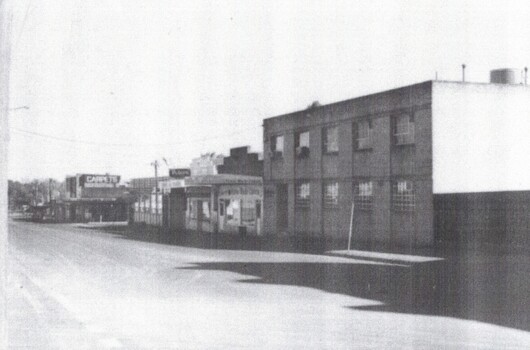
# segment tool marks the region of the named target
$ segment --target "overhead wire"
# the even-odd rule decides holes
[[[149,144],[120,144],[104,143],[68,138],[21,129],[14,127],[10,127],[11,130],[22,136],[36,139],[49,140],[60,142],[68,143],[68,147],[77,149],[81,153],[96,146],[98,155],[113,158],[113,162],[127,163],[134,162],[140,162],[148,157],[148,153],[155,151],[151,147],[164,147],[164,153],[170,153],[167,147],[196,143],[203,144],[208,141],[222,138],[226,138],[237,135],[260,128],[260,126],[237,130],[232,132],[198,139],[184,140],[178,142]],[[145,152],[142,152],[136,149],[121,149],[113,148],[114,146],[119,147],[132,146],[129,148],[139,147],[152,149]],[[69,158],[74,157],[69,155]]]
[[[52,139],[58,141],[97,146],[114,147],[158,147],[180,145],[197,142],[197,143],[241,134],[244,132],[260,128],[262,126],[254,126],[256,127],[251,127],[224,134],[220,134],[213,136],[197,139],[185,140],[177,142],[163,143],[152,143],[148,144],[130,143],[106,143],[74,139],[61,137],[53,135],[40,133],[38,132],[11,127],[10,130],[38,137]]]

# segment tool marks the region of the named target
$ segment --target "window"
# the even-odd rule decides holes
[[[338,153],[339,149],[338,142],[338,128],[339,127],[335,126],[333,127],[325,128],[323,134],[323,149],[324,153]]]
[[[189,212],[188,216],[193,219],[196,219],[197,217],[196,204],[194,200],[190,199],[188,199],[189,203]]]
[[[225,214],[225,203],[226,203],[224,199],[220,199],[219,208],[219,214],[220,216],[224,216]]]
[[[275,136],[271,138],[270,149],[272,156],[272,158],[279,158],[283,157],[284,145],[284,136]]]
[[[361,210],[371,210],[373,205],[373,185],[372,181],[361,181],[354,184],[354,201],[355,207]]]
[[[333,207],[338,205],[338,183],[336,182],[333,182],[329,183],[325,183],[324,186],[324,193],[323,198],[325,207]]]
[[[243,199],[242,201],[241,214],[241,218],[242,222],[247,223],[253,224],[255,222],[256,218],[256,214],[255,203],[253,200]]]
[[[399,145],[414,144],[414,121],[412,116],[408,115],[401,115],[394,118],[394,128],[393,132],[394,138],[394,144]]]
[[[209,201],[202,201],[202,210],[203,220],[209,220],[210,218],[210,205]]]
[[[310,200],[310,183],[308,182],[301,182],[296,185],[296,194],[295,203],[299,206],[309,206]]]
[[[256,210],[256,218],[261,219],[261,202],[260,200],[256,200],[255,208]]]
[[[393,183],[392,194],[392,200],[393,208],[399,211],[410,211],[414,210],[415,206],[415,197],[413,185],[412,181],[404,180],[398,180]]]
[[[356,123],[356,138],[355,143],[358,150],[364,149],[368,149],[372,147],[371,141],[372,127],[371,121],[366,120]]]
[[[226,219],[228,224],[233,225],[239,225],[240,223],[240,201],[235,199],[229,200],[231,199],[227,199],[225,200],[226,206],[225,210],[226,212]]]
[[[296,134],[295,137],[295,153],[298,158],[302,158],[310,156],[309,155],[309,131],[304,131],[306,132],[301,132]]]

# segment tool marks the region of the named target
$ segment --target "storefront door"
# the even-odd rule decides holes
[[[225,221],[225,217],[226,203],[224,199],[221,199],[219,202],[219,231],[223,233]]]
[[[203,207],[203,201],[201,200],[197,200],[197,231],[198,233],[202,233],[203,211],[202,209]]]

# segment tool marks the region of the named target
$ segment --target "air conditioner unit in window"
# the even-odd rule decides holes
[[[309,148],[304,146],[301,146],[296,148],[296,155],[298,158],[302,158],[310,156],[309,155]]]

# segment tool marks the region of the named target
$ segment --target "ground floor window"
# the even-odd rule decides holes
[[[310,203],[310,183],[308,182],[300,182],[296,184],[296,194],[295,203],[297,206],[304,207],[308,207]]]
[[[242,202],[241,213],[241,217],[242,223],[254,223],[256,219],[256,217],[255,202],[251,200],[245,199]]]
[[[192,199],[188,199],[188,209],[187,216],[191,219],[199,219],[199,213],[201,214],[201,218],[204,222],[210,220],[211,215],[210,208],[210,203],[208,199],[200,200]]]
[[[162,195],[160,194],[151,194],[150,207],[149,205],[150,211],[150,213],[155,214],[160,214],[162,211]]]
[[[360,181],[355,183],[354,184],[354,203],[356,207],[361,210],[371,210],[373,206],[373,181]]]
[[[188,211],[188,217],[193,218],[191,219],[196,219],[197,217],[196,204],[193,200],[189,199]]]
[[[225,201],[226,219],[228,223],[237,225],[239,221],[239,208],[240,210],[239,200],[237,200],[225,199]]]
[[[202,201],[202,211],[203,219],[209,220],[210,218],[210,202],[208,201]]]
[[[338,205],[338,182],[329,182],[324,184],[323,190],[324,190],[323,196],[324,206],[327,207],[334,207]]]
[[[256,216],[259,220],[261,217],[261,202],[260,200],[256,200],[256,204],[255,206],[256,212]]]
[[[221,207],[220,215],[225,217],[225,222],[230,225],[237,226],[243,224],[254,224],[257,218],[261,217],[261,201],[248,198],[244,198],[242,199],[220,199],[220,209]]]
[[[393,182],[392,191],[392,206],[395,210],[402,211],[411,211],[415,209],[415,193],[414,189],[413,182],[409,180],[398,180]]]

